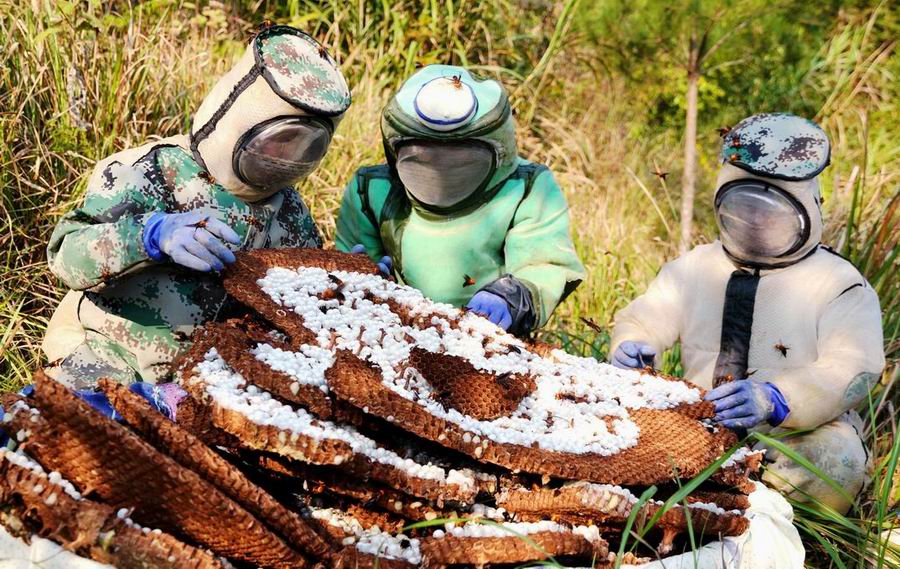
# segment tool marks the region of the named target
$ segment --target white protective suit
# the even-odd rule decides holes
[[[879,302],[875,291],[852,264],[818,242],[821,229],[817,180],[802,182],[775,181],[807,207],[812,226],[807,251],[800,260],[779,269],[747,269],[747,273],[759,276],[751,314],[725,314],[726,288],[737,267],[719,241],[700,246],[665,265],[645,293],[616,314],[610,354],[624,341],[647,342],[659,355],[680,340],[685,378],[705,388],[712,388],[724,340],[723,321],[750,326],[749,351],[746,355],[748,379],[773,383],[784,396],[791,412],[771,434],[800,429],[815,430],[782,440],[836,480],[852,498],[860,491],[866,478],[867,451],[860,437],[858,415],[852,409],[863,401],[884,367],[883,338]],[[849,500],[790,459],[770,450],[766,457],[775,461],[767,467],[763,479],[784,493],[802,501],[806,493],[840,511],[847,511]],[[725,163],[719,177],[719,186],[740,178],[767,180]]]

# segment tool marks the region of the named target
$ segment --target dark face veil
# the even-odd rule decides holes
[[[397,152],[396,169],[399,177],[407,190],[416,200],[429,206],[447,208],[458,204],[485,186],[491,177],[495,166],[495,154],[492,148],[476,141],[412,141],[401,146]]]

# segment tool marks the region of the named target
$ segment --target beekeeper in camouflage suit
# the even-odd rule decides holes
[[[517,154],[513,117],[505,90],[497,81],[477,79],[461,67],[431,64],[409,78],[383,111],[381,128],[387,164],[359,169],[345,190],[336,229],[337,248],[346,251],[364,251],[384,266],[392,260],[397,280],[417,288],[436,301],[467,307],[515,334],[524,335],[545,324],[558,304],[576,288],[585,275],[571,240],[567,202],[548,168],[528,161]]]
[[[236,66],[218,81],[195,114],[189,135],[172,137],[120,152],[99,162],[90,178],[83,206],[65,214],[53,232],[48,249],[50,268],[70,289],[51,320],[43,347],[51,362],[50,375],[76,388],[89,387],[100,377],[111,377],[122,382],[155,381],[165,377],[172,359],[186,348],[185,341],[196,326],[215,318],[225,309],[226,297],[218,271],[235,258],[232,251],[276,247],[321,247],[321,238],[304,202],[291,186],[314,170],[326,152],[339,120],[350,104],[350,92],[337,64],[319,43],[304,33],[286,26],[271,26],[257,34]]]
[[[840,511],[846,511],[867,477],[867,452],[861,437],[860,418],[855,410],[878,380],[884,366],[883,339],[879,301],[875,291],[852,264],[821,243],[823,224],[818,176],[829,163],[830,147],[826,134],[813,122],[789,114],[762,114],[746,118],[725,136],[714,204],[721,240],[699,247],[665,265],[646,292],[617,314],[612,342],[613,363],[622,367],[639,367],[659,361],[660,354],[679,340],[686,378],[711,390],[706,397],[715,403],[718,420],[727,427],[768,431],[775,435],[795,430],[812,430],[782,440],[833,479],[844,491],[840,492],[786,456],[770,450],[764,481],[802,501],[808,495]]]

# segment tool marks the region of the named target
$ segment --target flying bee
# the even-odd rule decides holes
[[[321,58],[326,59],[328,58],[328,53],[324,46],[320,46],[318,49],[318,53]]]
[[[733,130],[728,126],[724,126],[726,127],[721,127],[717,129],[717,131],[720,137],[724,139],[727,134]]]
[[[460,75],[454,75],[451,80],[452,82],[453,87],[457,89],[462,89],[463,85]]]
[[[345,283],[339,278],[335,275],[329,273],[327,276],[331,282],[338,286],[339,287],[343,287]]]
[[[669,172],[665,171],[661,171],[657,166],[652,172],[655,176],[659,178],[663,181],[666,181],[667,175],[668,177]]]
[[[472,286],[476,284],[476,282],[470,275],[466,274],[464,274],[464,276],[463,287],[467,287]]]
[[[216,182],[215,178],[207,171],[203,170],[197,175],[200,179],[210,184],[215,184]]]
[[[595,322],[589,318],[581,317],[580,320],[592,330],[599,334],[603,334],[603,329]]]
[[[787,346],[780,342],[779,342],[774,345],[774,349],[775,349],[780,352],[782,356],[786,358],[787,357],[787,353],[790,349],[791,348]]]

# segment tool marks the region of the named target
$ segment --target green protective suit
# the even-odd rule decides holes
[[[71,289],[52,317],[43,346],[51,365],[47,373],[74,388],[89,388],[102,376],[122,382],[161,380],[168,374],[171,362],[189,346],[188,340],[195,327],[228,314],[230,305],[219,274],[194,271],[170,260],[151,260],[142,242],[145,223],[155,213],[200,212],[233,228],[241,242],[233,250],[287,247],[321,247],[322,241],[307,207],[293,187],[255,188],[241,181],[232,166],[232,151],[244,134],[272,118],[315,115],[337,123],[350,102],[347,87],[337,65],[315,40],[295,29],[277,25],[258,34],[234,68],[217,82],[194,116],[192,132],[117,153],[97,164],[89,181],[83,205],[65,215],[53,231],[48,248],[50,270]]]
[[[347,251],[361,243],[373,260],[388,254],[394,259],[394,272],[399,281],[415,287],[434,300],[462,307],[482,288],[497,292],[491,285],[507,274],[527,288],[535,315],[524,334],[545,324],[559,303],[584,279],[584,270],[571,241],[567,201],[548,168],[525,160],[517,155],[513,120],[505,92],[495,80],[478,81],[460,67],[433,65],[422,69],[405,83],[383,112],[382,128],[387,164],[359,169],[346,188],[337,222],[336,243],[339,250]],[[489,145],[495,152],[494,170],[482,188],[452,207],[440,209],[420,202],[402,185],[394,166],[399,145],[412,140],[465,141]],[[478,103],[477,111],[466,125],[451,131],[435,131],[416,119],[415,95],[426,82],[438,77],[458,77],[472,87]]]

